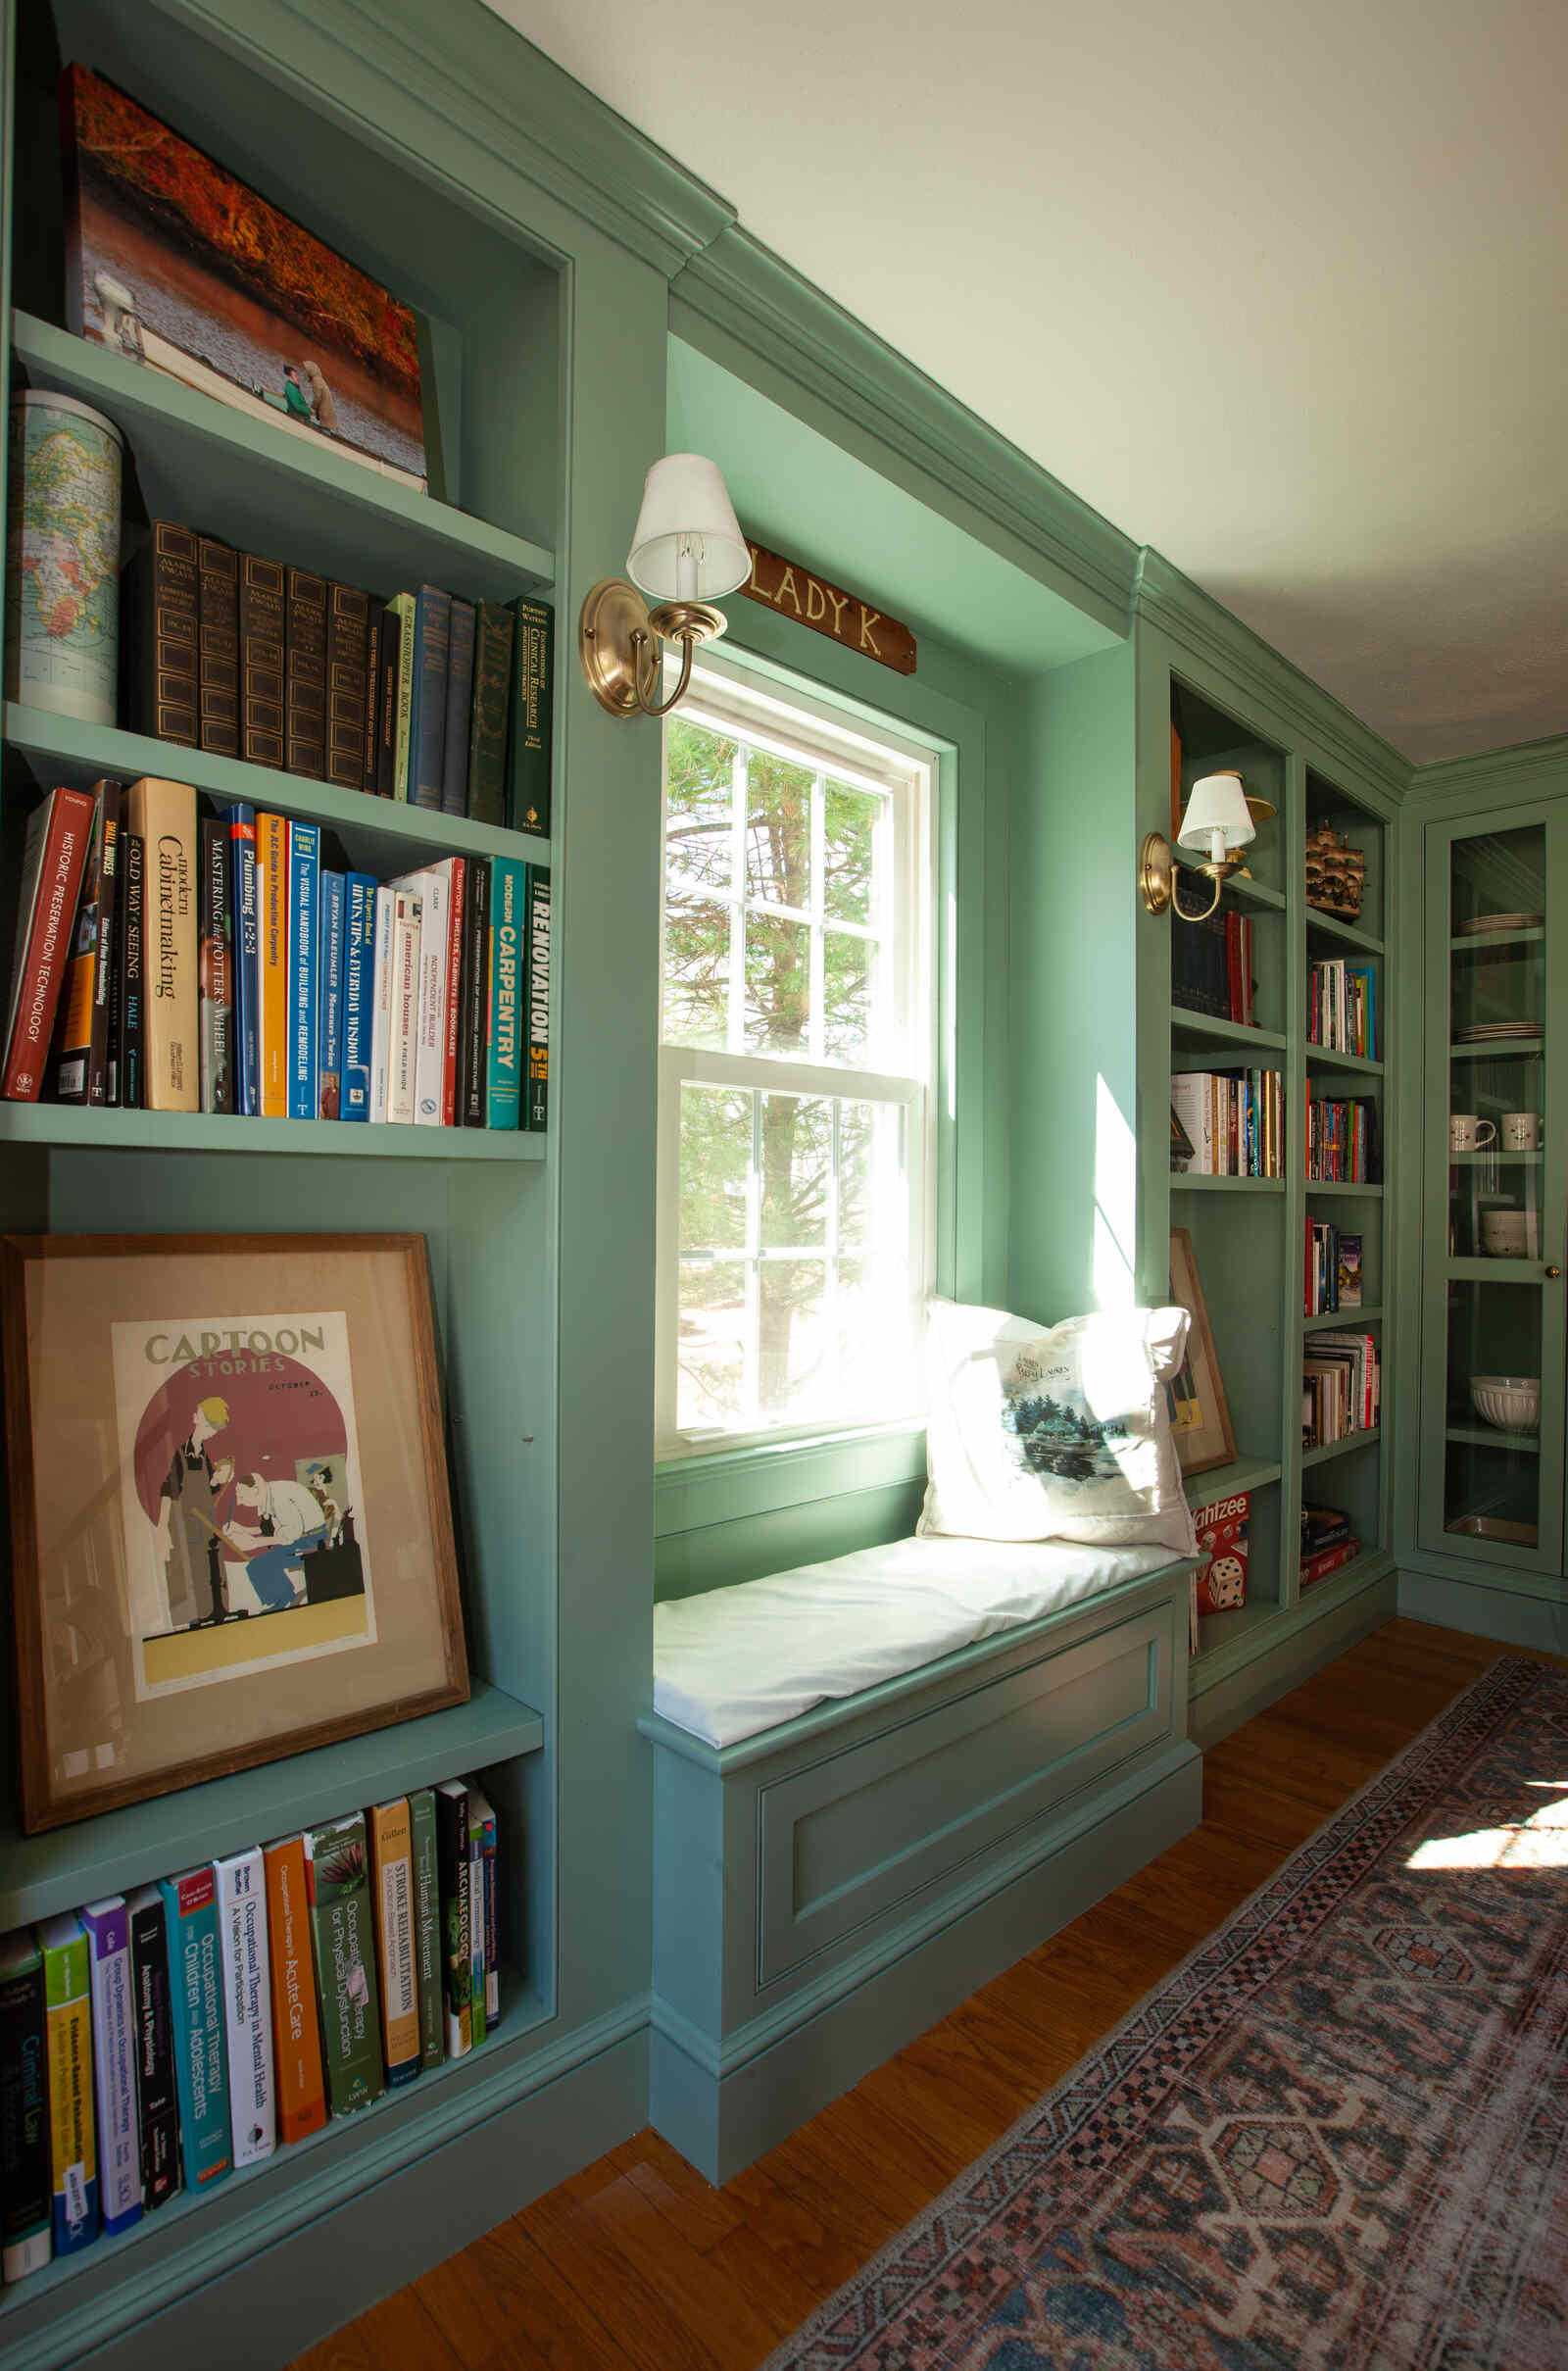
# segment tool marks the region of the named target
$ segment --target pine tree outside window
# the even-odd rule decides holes
[[[704,668],[682,709],[664,724],[664,834],[660,1098],[658,1431],[662,1454],[897,1420],[919,1412],[921,1310],[931,1286],[935,1018],[933,950],[933,756],[890,731],[885,738],[808,700]]]

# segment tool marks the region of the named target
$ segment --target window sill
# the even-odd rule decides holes
[[[923,1480],[925,1472],[925,1418],[918,1415],[888,1423],[782,1438],[751,1438],[721,1446],[662,1451],[655,1463],[655,1531],[660,1537],[773,1511],[852,1492]]]

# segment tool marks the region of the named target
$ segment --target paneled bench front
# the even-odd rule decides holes
[[[721,1746],[655,1712],[640,1724],[655,1747],[655,1942],[651,2105],[654,2125],[713,2182],[725,2181],[963,1999],[1185,1834],[1200,1817],[1200,1755],[1186,1738],[1189,1563],[1156,1563],[1163,1552],[1114,1552],[1121,1577],[1088,1595],[1054,1585],[1063,1557],[1091,1568],[1106,1552],[1052,1547],[1004,1554],[1057,1559],[1045,1600],[1079,1600],[954,1650]],[[821,1637],[843,1621],[843,1579],[862,1558],[812,1568],[828,1609],[813,1632],[809,1584],[797,1591],[797,1660],[821,1674]],[[688,1655],[682,1676],[670,1652],[661,1655],[664,1698],[719,1737],[739,1719],[731,1697],[693,1701],[691,1675],[705,1658]],[[745,1621],[744,1589],[681,1606],[684,1635]],[[799,1574],[760,1584],[786,1615]],[[763,1692],[790,1699],[788,1670],[760,1673]],[[723,1667],[722,1634],[707,1667]]]

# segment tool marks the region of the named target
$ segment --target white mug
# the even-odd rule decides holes
[[[1520,1210],[1493,1209],[1484,1212],[1482,1220],[1483,1253],[1489,1257],[1514,1259],[1535,1258],[1539,1256],[1539,1234],[1537,1213]]]
[[[1500,1142],[1508,1151],[1532,1151],[1540,1149],[1542,1138],[1542,1116],[1534,1111],[1513,1111],[1502,1114]]]
[[[1494,1142],[1497,1133],[1494,1122],[1479,1119],[1475,1113],[1455,1113],[1450,1115],[1449,1132],[1450,1153],[1461,1153],[1484,1150]]]

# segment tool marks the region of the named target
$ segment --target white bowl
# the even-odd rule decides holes
[[[1469,1388],[1472,1405],[1484,1420],[1500,1428],[1518,1432],[1534,1432],[1540,1430],[1540,1378],[1499,1375],[1481,1375],[1470,1378]]]

